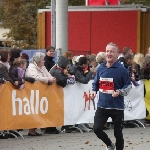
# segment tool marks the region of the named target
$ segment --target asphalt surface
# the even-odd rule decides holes
[[[93,131],[89,132],[80,133],[78,132],[70,133],[50,134],[42,134],[42,136],[36,137],[30,137],[26,134],[28,134],[28,130],[24,130],[20,132],[23,136],[24,138],[23,140],[20,136],[18,139],[12,138],[4,139],[0,139],[0,150],[106,150],[105,144],[100,140],[97,138]],[[123,132],[124,134],[125,146],[124,150],[150,150],[150,127],[143,128],[141,127],[139,128],[124,128]],[[113,129],[109,129],[111,130],[105,130],[108,134],[112,141],[115,142],[115,139],[113,135]],[[40,132],[39,128],[37,132]]]

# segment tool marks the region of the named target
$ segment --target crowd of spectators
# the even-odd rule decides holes
[[[69,51],[64,54],[64,56],[59,57],[57,63],[54,62],[54,58],[55,48],[51,46],[46,48],[46,54],[39,52],[35,53],[29,63],[29,56],[25,53],[21,54],[21,50],[15,48],[10,50],[6,49],[0,50],[0,84],[4,84],[8,80],[15,88],[20,89],[24,89],[25,82],[29,82],[34,83],[35,81],[39,81],[49,85],[55,83],[64,88],[69,83],[74,83],[75,81],[84,84],[88,84],[89,81],[94,78],[97,69],[101,64],[101,63],[105,62],[106,54],[105,52],[99,52],[96,56],[95,54],[89,55],[84,56],[84,55],[77,56],[73,56],[73,53]],[[124,47],[122,52],[118,58],[118,60],[128,71],[134,86],[138,86],[138,80],[144,80],[142,79],[150,80],[150,49],[149,47],[146,56],[140,53],[133,54],[131,47]],[[52,134],[58,134],[61,132],[55,127],[48,127],[40,129],[45,131],[43,133]],[[41,134],[36,132],[36,128],[29,130],[28,136],[40,136]],[[69,126],[63,126],[60,130],[64,130],[69,133],[72,132],[69,128]],[[146,90],[144,85],[144,94],[145,96]],[[107,123],[104,129],[107,129],[108,126]],[[88,128],[86,124],[84,125]],[[0,138],[3,138],[2,135]]]

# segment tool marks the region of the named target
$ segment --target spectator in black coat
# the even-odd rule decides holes
[[[50,70],[55,64],[54,60],[53,62],[54,56],[55,48],[51,46],[50,46],[46,48],[46,56],[44,58],[45,62],[44,65],[49,72]]]
[[[10,67],[9,63],[8,63],[10,59],[10,51],[6,49],[2,49],[4,50],[0,50],[0,68],[2,75],[4,79],[5,80],[10,82],[13,83],[12,79],[9,77],[9,73]]]
[[[75,80],[80,83],[84,84],[88,84],[88,83],[92,77],[93,73],[94,75],[95,70],[94,66],[91,68],[90,69],[87,62],[87,58],[83,56],[84,57],[80,57],[77,63],[78,64],[73,65],[73,67],[71,68],[69,68],[69,73],[73,74],[75,76]]]
[[[57,65],[53,67],[50,71],[50,74],[54,77],[56,78],[56,83],[60,86],[64,88],[67,84],[67,80],[71,75],[69,74],[67,68],[68,70],[68,66],[70,62],[69,63],[69,59],[63,56],[61,56],[58,61]]]
[[[144,56],[142,53],[138,53],[136,54],[135,54],[134,58],[133,62],[134,60],[133,65],[133,67],[138,74],[139,74],[139,78],[140,80],[145,79],[149,80],[150,78],[150,71],[146,69],[146,71],[143,66]],[[145,83],[144,85],[144,98],[146,94],[146,92]],[[147,109],[146,108],[146,114],[147,112],[146,117],[149,113]]]
[[[137,74],[138,72],[139,78],[140,80],[145,79],[149,80],[150,78],[150,74],[149,73],[145,73],[143,68],[143,64],[144,56],[142,53],[138,53],[136,54],[135,54],[133,62],[133,67],[135,70]],[[146,94],[145,84],[144,87],[144,98]]]
[[[149,80],[150,79],[150,75],[147,71],[146,73],[143,67],[143,65],[144,55],[142,53],[138,53],[136,54],[135,54],[133,62],[133,67],[138,74],[139,74],[139,78],[141,79],[145,79]]]
[[[73,67],[69,67],[69,73],[75,76],[75,80],[80,83],[84,84],[88,84],[88,83],[92,78],[92,77],[94,74],[96,70],[95,66],[89,67],[88,63],[88,59],[84,56],[79,56],[79,60],[77,56],[77,63],[72,66]],[[90,127],[86,124],[78,124],[74,125],[76,126],[82,130],[83,131],[88,132],[92,130],[88,128]]]
[[[13,67],[13,64],[14,60],[20,57],[21,50],[16,48],[14,48],[10,50],[10,62],[9,60],[10,67],[10,71]]]
[[[57,65],[53,67],[50,71],[51,75],[55,77],[56,79],[56,83],[60,86],[64,88],[67,84],[68,77],[69,79],[71,76],[68,72],[68,66],[70,63],[69,59],[64,56],[61,56],[58,61]],[[66,133],[68,133],[72,132],[68,125],[64,126],[62,126],[61,130],[63,131],[64,129]]]
[[[127,54],[132,54],[133,56],[132,49],[129,47],[124,47],[123,50],[122,54],[118,59],[118,61],[122,63],[123,65],[125,63],[124,56]]]
[[[46,56],[44,57],[45,63],[44,61],[44,65],[49,72],[50,70],[55,64],[54,60],[53,62],[54,56],[55,48],[51,46],[48,46],[46,49]],[[47,127],[49,128],[45,128],[45,133],[50,134],[59,134],[60,132],[55,128],[57,127]]]

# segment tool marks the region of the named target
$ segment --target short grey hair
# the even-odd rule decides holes
[[[31,63],[36,62],[37,64],[40,63],[42,57],[43,59],[45,56],[45,54],[40,52],[36,52],[33,56],[30,61]]]
[[[96,61],[96,55],[92,54],[93,55],[87,55],[86,57],[88,61],[93,62],[91,61]]]
[[[107,46],[111,46],[115,47],[118,53],[120,52],[119,48],[115,43],[111,42],[108,44],[107,44],[106,48]]]
[[[101,63],[105,61],[106,59],[106,53],[104,52],[99,52],[96,56],[96,62],[100,64]]]

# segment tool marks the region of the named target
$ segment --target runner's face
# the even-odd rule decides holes
[[[106,49],[106,60],[108,63],[112,63],[116,62],[117,59],[119,54],[117,51],[116,47],[112,46],[107,46]]]

